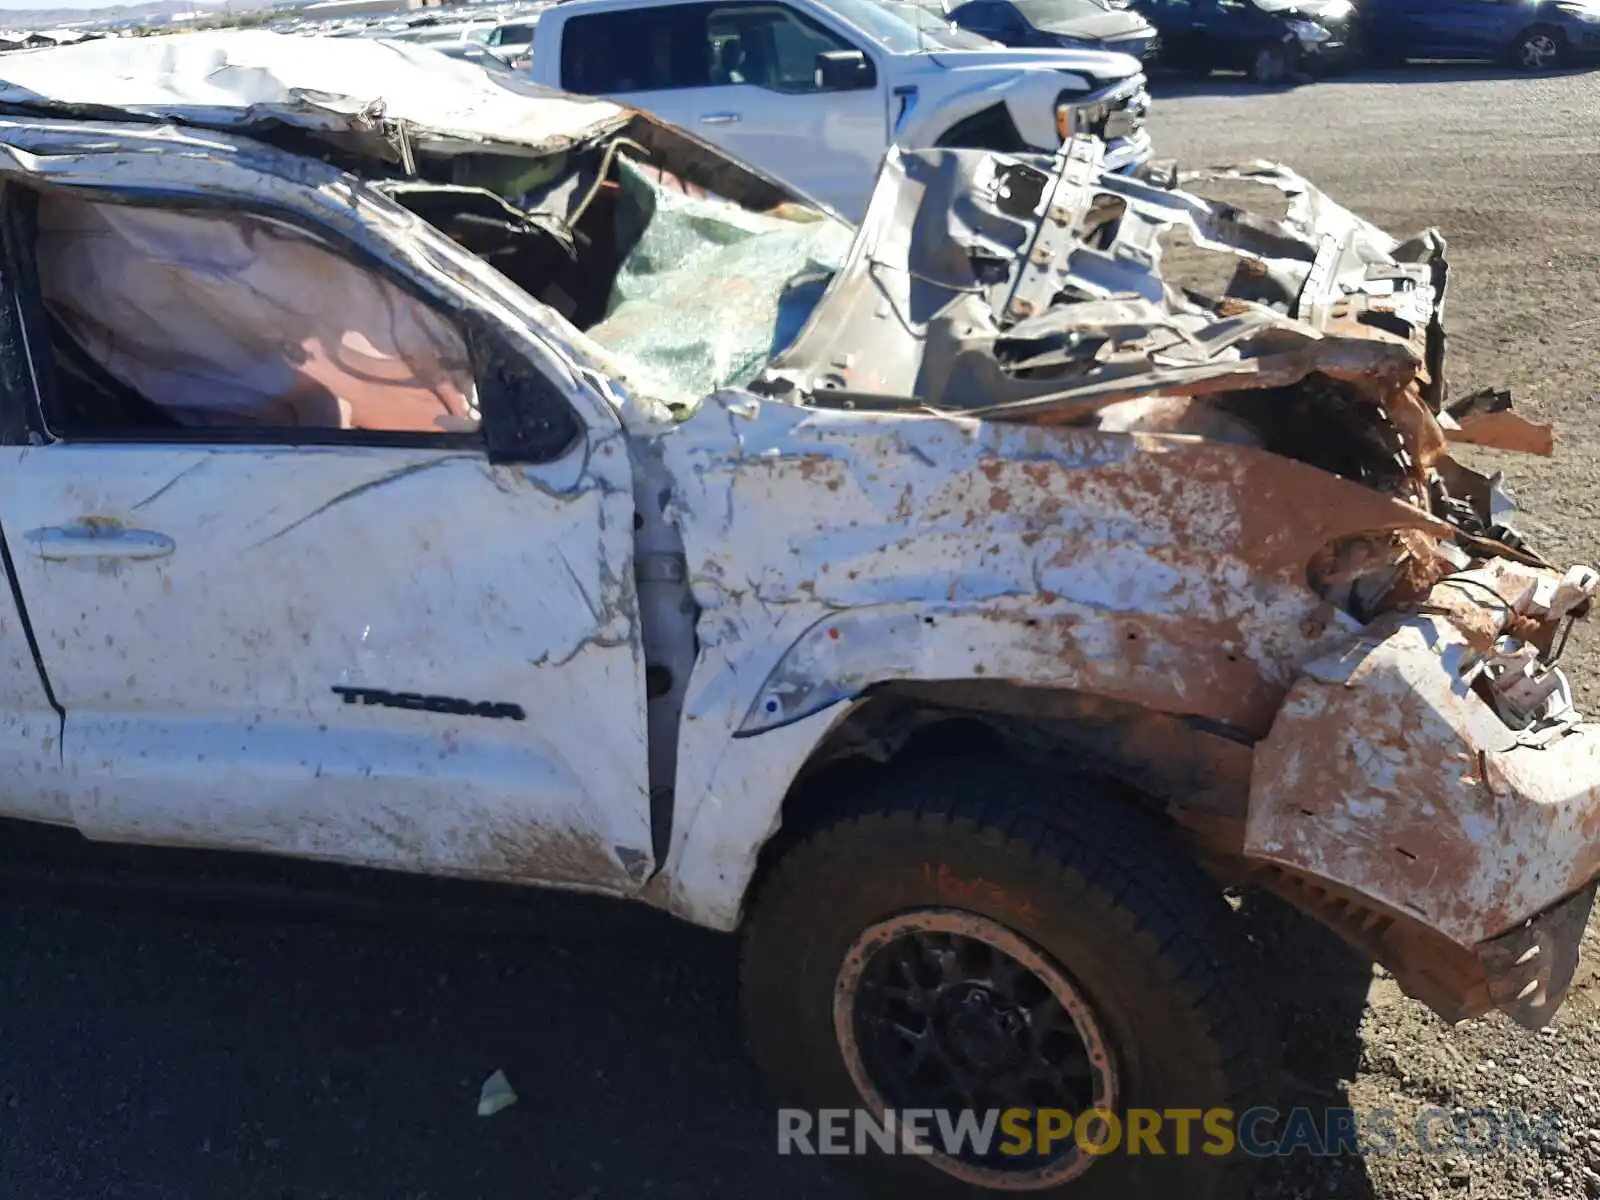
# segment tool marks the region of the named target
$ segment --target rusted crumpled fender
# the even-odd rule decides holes
[[[1600,874],[1600,725],[1580,720],[1560,672],[1545,661],[1562,624],[1587,608],[1600,576],[1583,567],[1562,575],[1501,560],[1443,579],[1413,606],[1381,616],[1341,649],[1307,664],[1255,754],[1244,853],[1271,868],[1300,902],[1322,903],[1355,939],[1393,967],[1403,986],[1457,1019],[1499,1007],[1526,1025],[1542,1026],[1558,1009],[1577,963],[1581,935]]]
[[[1152,712],[1199,716],[1254,737],[1266,734],[1302,664],[1347,639],[1360,624],[1315,590],[1309,571],[1327,547],[1376,530],[1442,537],[1450,528],[1415,507],[1265,450],[1192,438],[995,423],[962,416],[810,410],[729,394],[716,397],[660,441],[674,524],[682,531],[700,650],[684,707],[668,906],[708,923],[731,926],[792,779],[854,702],[875,685],[898,682],[981,680],[1105,697]]]

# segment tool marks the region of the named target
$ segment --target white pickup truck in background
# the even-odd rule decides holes
[[[1055,149],[1068,132],[1092,133],[1108,143],[1111,168],[1137,165],[1149,157],[1149,139],[1143,128],[1149,98],[1139,62],[1130,56],[1087,50],[958,49],[874,0],[744,0],[710,3],[675,0],[568,0],[541,13],[529,71],[537,82],[569,92],[612,98],[682,126],[857,221],[861,218],[886,148],[957,146],[1007,151]]]

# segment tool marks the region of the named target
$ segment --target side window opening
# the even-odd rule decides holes
[[[440,443],[484,449],[492,461],[546,461],[567,451],[584,430],[562,387],[538,371],[495,320],[445,314],[339,244],[266,216],[199,205],[160,207],[14,184],[3,190],[0,227],[18,276],[9,283],[16,315],[28,333],[34,375],[15,379],[17,425],[0,440],[24,440],[35,430],[68,440],[425,445]],[[735,169],[698,143],[641,117],[616,137],[536,159],[483,154],[424,160],[417,176],[369,179],[369,186],[408,209],[589,337],[604,369],[628,390],[689,409],[719,387],[744,385],[796,335],[852,244],[853,230],[797,203],[782,187]],[[352,285],[369,293],[359,302],[328,302]],[[276,272],[257,278],[248,268],[260,258]],[[307,346],[320,312],[324,333]],[[725,303],[731,285],[746,302]]]
[[[56,375],[55,398],[43,414],[50,431],[64,436],[159,430],[333,430],[426,435],[479,433],[478,385],[467,340],[451,321],[380,273],[348,259],[306,232],[255,214],[202,209],[172,209],[103,202],[65,191],[38,193],[34,258]]]
[[[705,5],[673,5],[660,7],[574,16],[562,28],[561,79],[563,89],[580,94],[595,95],[705,87],[712,82],[712,53],[706,33]]]
[[[706,28],[713,54],[713,83],[746,83],[785,93],[804,93],[818,90],[816,72],[818,55],[831,52],[848,51],[856,48],[782,5],[741,5],[711,8]]]

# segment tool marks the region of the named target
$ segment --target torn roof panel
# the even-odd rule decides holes
[[[571,96],[517,79],[506,80],[423,46],[367,39],[285,36],[255,29],[98,41],[8,56],[0,86],[0,105],[34,111],[103,116],[119,113],[213,128],[245,130],[280,123],[321,133],[383,142],[386,123],[403,122],[415,148],[443,154],[477,150],[527,154],[553,153],[618,129],[632,117],[631,111],[606,101]]]

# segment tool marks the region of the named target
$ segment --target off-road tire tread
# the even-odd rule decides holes
[[[813,897],[850,880],[831,878],[830,867],[869,856],[874,846],[888,853],[918,826],[941,828],[949,835],[985,840],[1024,869],[1041,866],[1062,876],[1065,895],[1096,896],[1121,927],[1115,935],[1156,947],[1151,960],[1206,1028],[1211,1069],[1235,1113],[1273,1100],[1276,1046],[1262,1034],[1267,1024],[1251,1002],[1252,970],[1243,935],[1216,885],[1207,878],[1158,817],[1086,780],[1054,779],[1006,762],[935,760],[888,773],[857,794],[849,811],[796,840],[760,880],[746,932],[740,972],[752,1050],[771,1078],[783,1079],[804,1064],[795,1063],[784,1030],[767,1026],[760,1017],[768,993],[787,986],[777,959],[763,954],[762,947],[804,944]],[[1212,1194],[1220,1199],[1242,1193],[1254,1164],[1238,1157],[1228,1160]]]

